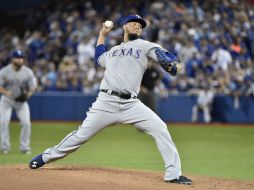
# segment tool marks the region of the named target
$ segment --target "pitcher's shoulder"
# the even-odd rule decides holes
[[[111,52],[117,50],[121,48],[121,45],[116,45],[107,50],[109,52]]]
[[[139,39],[137,40],[138,44],[140,44],[141,45],[142,43],[142,46],[146,48],[146,49],[150,49],[156,47],[161,47],[159,44],[145,40],[141,39]]]
[[[140,43],[150,44],[153,43],[147,40],[141,39],[137,39],[137,42]]]
[[[13,71],[12,66],[13,65],[9,64],[5,66],[0,69],[0,70],[2,73],[5,72],[10,72],[12,69]]]
[[[25,65],[23,65],[23,69],[22,67],[23,72],[30,74],[34,72],[33,71],[32,68],[29,67]]]

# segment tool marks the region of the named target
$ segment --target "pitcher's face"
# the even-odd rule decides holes
[[[24,64],[24,58],[13,58],[12,61],[13,65],[18,69],[20,69]]]
[[[128,23],[124,25],[124,31],[128,34],[136,34],[139,38],[141,34],[143,29],[141,24],[137,22],[133,22],[135,21],[131,22],[128,22]]]

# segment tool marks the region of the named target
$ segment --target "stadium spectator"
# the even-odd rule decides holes
[[[234,94],[237,85],[235,75],[240,74],[243,79],[241,85],[243,89],[249,89],[254,83],[253,76],[246,80],[246,76],[252,76],[254,72],[254,11],[252,1],[225,0],[221,1],[202,1],[198,0],[186,1],[149,1],[142,0],[138,1],[115,2],[101,1],[76,1],[64,0],[60,2],[49,2],[36,9],[23,13],[21,22],[17,15],[12,16],[13,23],[9,23],[0,29],[0,68],[4,67],[10,60],[10,52],[19,48],[23,49],[28,56],[28,63],[33,69],[37,78],[39,91],[56,90],[80,90],[86,93],[90,89],[93,94],[97,92],[99,81],[91,81],[91,78],[101,79],[101,71],[97,72],[97,68],[93,63],[93,58],[95,35],[99,29],[99,23],[106,18],[113,20],[115,25],[121,25],[122,19],[129,12],[135,13],[140,11],[150,26],[142,33],[146,39],[156,42],[179,56],[185,62],[180,77],[170,77],[164,74],[160,86],[164,86],[169,93],[185,93],[198,86],[205,76],[209,76],[208,85],[214,87],[216,94]],[[121,27],[115,27],[106,40],[107,46],[111,47],[120,43],[119,37],[122,32]],[[70,59],[70,63],[66,63],[66,59]],[[239,93],[244,96],[247,93]]]

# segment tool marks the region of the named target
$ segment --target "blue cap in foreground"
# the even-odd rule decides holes
[[[24,55],[22,51],[21,50],[17,50],[13,52],[12,57],[13,58],[24,58]]]
[[[143,29],[144,28],[145,28],[147,24],[145,20],[144,19],[143,20],[141,16],[137,15],[130,15],[126,17],[124,21],[124,24],[127,24],[129,22],[137,22],[141,24]]]

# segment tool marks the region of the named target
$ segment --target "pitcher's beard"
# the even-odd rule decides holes
[[[15,70],[19,71],[21,69],[23,65],[16,64],[14,63]]]
[[[130,34],[132,33],[128,34],[128,40],[131,41],[138,39],[140,37],[136,34]]]

